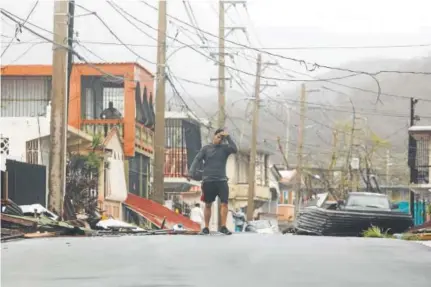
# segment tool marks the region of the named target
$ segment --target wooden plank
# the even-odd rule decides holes
[[[45,232],[43,233],[37,232],[35,233],[30,233],[24,234],[24,238],[42,238],[53,237],[57,236],[56,233],[50,232]]]
[[[8,222],[25,226],[30,227],[37,225],[35,224],[37,223],[33,220],[29,218],[14,216],[6,214],[1,214],[1,221],[5,221]]]

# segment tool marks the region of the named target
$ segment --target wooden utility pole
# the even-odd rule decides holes
[[[252,125],[252,134],[251,143],[250,158],[249,169],[248,182],[249,188],[248,193],[247,216],[247,220],[249,221],[253,220],[254,206],[255,184],[256,155],[257,144],[258,122],[259,117],[260,91],[261,67],[262,66],[261,59],[261,54],[258,55],[256,73],[254,107]]]
[[[218,103],[219,107],[218,124],[219,128],[223,128],[225,124],[225,65],[225,14],[224,1],[220,0],[219,3],[219,56],[218,75],[219,79],[218,80]]]
[[[65,176],[67,119],[67,81],[68,69],[67,65],[68,57],[68,50],[64,48],[64,44],[68,42],[68,15],[69,5],[68,1],[56,0],[54,4],[54,33],[53,56],[51,113],[50,136],[50,141],[51,149],[49,155],[49,190],[48,205],[49,209],[57,213],[61,218],[63,215],[63,201],[65,186]]]
[[[390,167],[391,163],[390,156],[390,151],[391,150],[387,149],[386,154],[386,184],[387,186],[391,185],[390,182]]]
[[[73,48],[74,34],[74,24],[75,4],[75,0],[69,0],[69,7],[68,16],[69,14],[68,23],[68,41],[67,41],[69,48]],[[67,108],[69,104],[70,94],[70,82],[73,66],[73,53],[72,49],[68,50],[68,56],[67,63],[68,67],[67,84]],[[68,107],[67,109],[67,120],[68,118]]]
[[[165,82],[166,46],[167,8],[166,0],[159,1],[158,30],[158,41],[157,64],[157,83],[156,98],[155,129],[154,148],[155,152],[154,161],[154,177],[153,192],[151,198],[155,201],[161,204],[164,204],[164,180],[165,142]]]
[[[300,204],[301,191],[302,181],[302,175],[303,145],[304,135],[305,113],[306,91],[306,84],[302,84],[301,88],[300,107],[300,121],[298,129],[298,135],[297,158],[297,166],[296,170],[297,172],[296,177],[295,200],[295,219],[299,210]]]
[[[225,62],[225,8],[223,0],[219,0],[219,34],[218,69],[218,128],[224,128],[225,124]],[[218,197],[217,202],[216,210],[217,216],[217,225],[219,231],[221,227],[221,212],[220,208],[222,203]]]
[[[285,156],[288,162],[289,156],[289,150],[290,132],[290,126],[291,112],[291,107],[286,102],[285,106],[286,110],[286,135],[285,152]],[[287,166],[286,167],[287,169]]]

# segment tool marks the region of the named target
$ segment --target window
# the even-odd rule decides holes
[[[26,143],[26,161],[31,164],[38,164],[39,162],[38,158],[39,148],[39,144],[38,140],[31,140]]]
[[[103,96],[102,94],[103,100],[103,110],[109,108],[109,102],[113,102],[113,107],[116,108],[124,117],[124,88],[122,87],[103,87]]]
[[[375,208],[390,209],[389,201],[386,197],[378,196],[360,195],[354,194],[356,195],[350,195],[346,205],[348,206],[355,207],[364,207]]]
[[[0,117],[35,117],[44,115],[49,102],[51,98],[51,77],[23,76],[24,77],[6,76],[1,76],[1,98]]]
[[[85,91],[85,113],[84,118],[87,119],[95,119],[95,97],[94,92],[92,88],[86,88]]]
[[[109,108],[109,103],[112,102],[114,108],[124,117],[124,83],[114,83],[106,81],[101,77],[95,76],[81,76],[81,83],[82,88],[81,92],[82,96],[81,105],[81,111],[83,119],[100,119],[100,115],[104,110]]]
[[[9,138],[7,137],[3,137],[1,134],[0,139],[0,154],[3,155],[9,155]]]

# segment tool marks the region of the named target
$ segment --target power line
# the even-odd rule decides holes
[[[299,63],[305,66],[308,71],[314,71],[318,68],[324,68],[332,70],[336,70],[358,74],[362,74],[370,76],[376,76],[383,73],[391,73],[412,74],[427,75],[431,75],[431,72],[404,71],[388,70],[381,70],[376,72],[370,73],[372,72],[358,71],[354,70],[345,68],[328,66],[316,63],[312,63],[304,60],[285,56],[266,51],[260,49],[236,42],[231,40],[225,39],[226,42],[261,53],[291,61]],[[219,36],[195,26],[192,25],[172,15],[168,14],[169,17],[181,23],[198,30],[206,34],[219,39]],[[158,8],[148,3],[144,0],[138,1],[153,9],[157,11]]]
[[[431,44],[412,44],[410,45],[401,45],[363,46],[316,46],[278,47],[259,47],[260,50],[311,50],[328,49],[326,50],[335,49],[379,49],[402,48],[409,48],[426,47],[430,47]],[[103,41],[83,40],[82,43],[94,45],[103,45],[122,46],[123,44],[115,42]],[[156,44],[136,43],[125,43],[126,45],[131,46],[141,47],[156,48],[157,46]],[[255,50],[250,47],[226,46],[225,49],[236,50]],[[206,45],[205,47],[213,49],[219,48],[216,46],[212,46]],[[193,47],[201,48],[204,46],[201,44],[197,44]],[[179,48],[182,46],[172,46],[171,44],[170,48]],[[12,36],[2,35],[2,37],[10,38]],[[92,15],[91,13],[87,15]],[[25,43],[24,41],[20,43]],[[19,44],[18,42],[14,44]]]
[[[20,34],[21,30],[21,26],[26,24],[28,20],[31,16],[34,11],[39,3],[39,1],[40,0],[36,1],[28,15],[22,24],[17,23],[18,26],[17,26],[14,37],[11,39],[9,43],[3,51],[1,55],[2,58],[3,56],[9,48],[14,40],[17,38],[19,32]]]
[[[103,74],[110,77],[110,79],[116,79],[118,81],[130,80],[123,77],[113,75],[106,72],[102,69],[91,63],[90,63],[75,50],[71,47],[65,45],[61,45],[46,37],[36,32],[32,29],[28,27],[25,25],[20,25],[24,28],[33,34],[39,37],[44,40],[53,44],[60,48],[62,48],[70,51],[80,60],[84,62],[91,67]],[[19,22],[18,20],[14,19],[14,15],[6,10],[4,9],[0,9],[0,13],[2,14],[9,19],[18,24]],[[5,68],[7,67],[3,67],[1,68]]]
[[[20,60],[21,59],[36,46],[40,44],[41,43],[35,43],[33,44],[29,47],[22,53],[8,64],[9,65],[10,65]]]
[[[354,73],[346,76],[335,77],[327,79],[312,80],[308,79],[293,79],[279,78],[264,76],[261,77],[264,79],[274,80],[278,81],[297,82],[313,82],[327,80],[339,80],[353,77],[357,76],[358,72],[352,72]],[[139,19],[125,10],[125,9],[120,7],[119,5],[107,0],[108,4],[117,6],[121,10],[130,17],[136,21],[158,32],[158,29],[143,21]],[[199,54],[217,63],[218,61],[186,43],[179,40],[169,35],[165,35],[169,38],[183,45],[187,46]],[[232,70],[237,71],[250,76],[255,76],[254,74],[228,65],[223,65],[227,68]],[[197,27],[196,27],[194,28],[204,31]],[[193,26],[187,23],[188,26]]]
[[[112,35],[127,49],[136,56],[140,59],[148,63],[152,64],[156,64],[155,62],[142,57],[142,56],[137,53],[121,40],[119,37],[100,16],[97,12],[89,10],[81,5],[77,4],[74,4],[78,7],[85,10],[86,11],[93,14],[105,27],[110,33]]]

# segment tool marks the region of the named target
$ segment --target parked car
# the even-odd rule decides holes
[[[325,197],[325,200],[321,200],[317,206],[308,207],[301,210],[298,215],[294,228],[296,233],[303,234],[325,235],[336,236],[361,236],[363,232],[372,226],[376,226],[389,234],[397,233],[401,233],[413,226],[413,221],[411,215],[396,210],[397,206],[392,204],[386,194],[360,192],[350,192],[345,200],[341,200],[327,204],[328,193]]]

